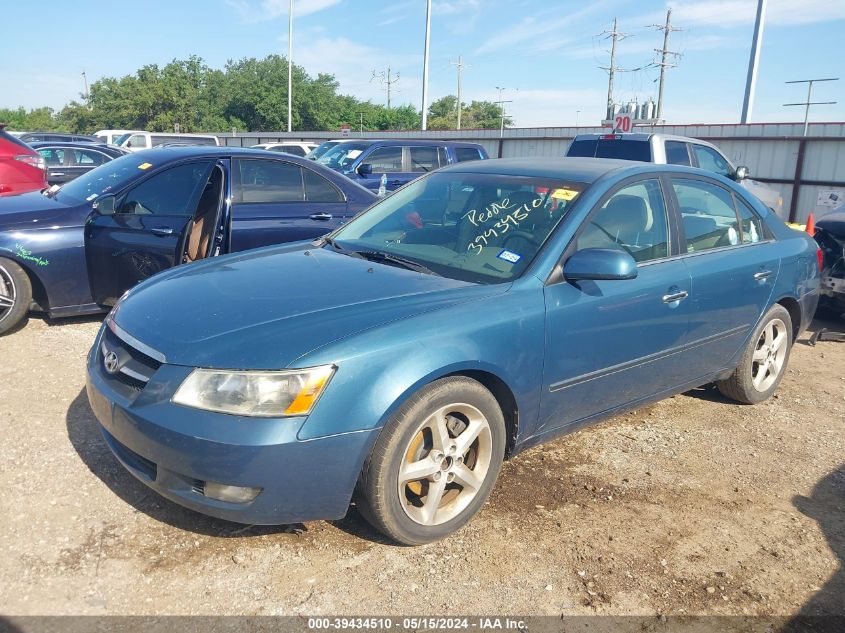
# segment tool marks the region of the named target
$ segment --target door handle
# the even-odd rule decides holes
[[[667,294],[662,297],[662,301],[665,303],[671,303],[685,299],[690,294],[686,291],[680,291],[675,293]]]
[[[766,279],[771,276],[773,272],[769,270],[764,270],[754,274],[753,276],[756,281],[761,281]]]
[[[161,236],[165,236],[172,235],[175,231],[169,227],[156,227],[149,230],[155,235]]]
[[[310,215],[309,218],[313,220],[326,221],[331,220],[334,215],[326,213],[320,212],[322,213],[315,213]]]

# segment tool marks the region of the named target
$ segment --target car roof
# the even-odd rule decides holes
[[[653,138],[663,140],[673,140],[683,142],[692,142],[713,147],[712,144],[697,138],[685,136],[655,132],[637,132],[623,133],[604,132],[600,133],[595,133],[579,134],[572,141],[589,140],[593,140],[605,137],[614,137],[614,141],[648,141]]]
[[[665,164],[658,166],[644,163],[612,159],[582,158],[514,158],[494,159],[463,162],[443,168],[439,171],[451,171],[467,173],[489,174],[564,179],[587,183],[591,183],[608,173],[620,170],[637,171],[646,168],[666,168]]]

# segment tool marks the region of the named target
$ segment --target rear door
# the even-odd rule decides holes
[[[321,175],[310,169],[285,160],[281,159],[253,158],[233,158],[233,198],[230,251],[234,252],[269,245],[317,238],[331,231],[344,221],[347,209],[345,195]]]
[[[114,213],[94,212],[85,226],[85,244],[89,281],[95,303],[111,305],[128,289],[150,276],[180,263],[183,251],[186,228],[194,213],[214,164],[213,160],[199,160],[185,163],[167,168],[154,174],[114,197]]]
[[[672,177],[672,192],[681,214],[683,259],[692,281],[690,296],[691,316],[685,355],[687,366],[694,369],[697,377],[727,368],[769,303],[780,266],[779,244],[773,240],[759,217],[747,204],[722,185],[705,177]]]

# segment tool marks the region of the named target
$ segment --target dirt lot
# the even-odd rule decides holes
[[[505,467],[490,503],[466,529],[444,542],[414,549],[385,544],[352,510],[344,521],[275,528],[252,528],[206,518],[168,502],[135,481],[113,458],[99,434],[84,393],[84,358],[100,322],[94,320],[48,322],[33,318],[26,327],[0,340],[0,423],[3,429],[0,464],[0,614],[404,614],[515,613],[528,614],[742,614],[845,613],[845,343],[796,344],[788,374],[775,398],[757,407],[735,406],[706,388],[613,419],[518,456]]]

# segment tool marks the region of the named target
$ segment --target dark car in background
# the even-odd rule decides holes
[[[480,144],[449,141],[439,141],[404,139],[384,140],[354,140],[341,142],[318,158],[317,162],[341,173],[371,190],[379,190],[382,176],[386,176],[386,191],[393,191],[424,174],[445,166],[462,162],[489,158],[486,151]]]
[[[128,153],[127,151],[113,145],[97,143],[47,142],[33,142],[30,146],[38,152],[45,160],[47,173],[47,180],[49,185],[63,184],[103,164]]]
[[[823,255],[822,272],[820,294],[820,306],[835,314],[845,314],[845,207],[841,207],[834,212],[824,216],[815,223],[815,231],[814,236],[821,248]]]
[[[167,268],[226,253],[286,242],[313,239],[338,227],[376,200],[373,194],[339,174],[300,157],[241,148],[209,147],[174,147],[129,154],[106,163],[53,191],[31,193],[0,199],[0,334],[24,318],[32,303],[54,317],[100,312],[139,281]]]
[[[28,144],[36,142],[42,142],[46,141],[53,142],[87,142],[96,143],[101,142],[99,138],[95,136],[82,135],[78,134],[51,132],[28,132],[19,137],[22,141]]]
[[[15,136],[5,130],[5,124],[0,124],[0,196],[8,196],[47,188],[45,161],[35,150]]]

